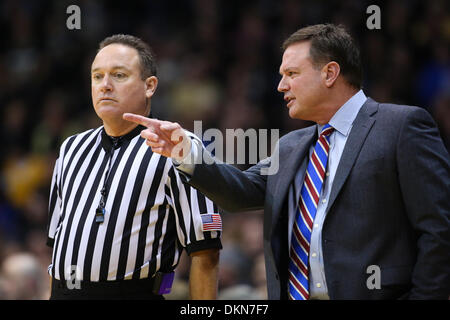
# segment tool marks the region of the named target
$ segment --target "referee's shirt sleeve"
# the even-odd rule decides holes
[[[172,201],[176,216],[177,232],[180,242],[189,254],[193,252],[209,249],[222,249],[221,239],[222,227],[217,225],[213,227],[208,226],[208,231],[204,231],[204,225],[205,217],[214,214],[219,214],[218,207],[209,199],[192,187],[182,182],[179,172],[172,165],[169,172]]]
[[[55,163],[50,190],[49,204],[48,213],[47,238],[47,244],[49,247],[53,247],[55,234],[58,227],[59,227],[61,215],[61,203],[59,182],[60,178],[60,164],[61,158],[58,158]]]

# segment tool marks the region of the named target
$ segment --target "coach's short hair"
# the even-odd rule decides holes
[[[354,87],[361,88],[362,82],[362,66],[359,49],[350,35],[342,25],[326,24],[318,24],[305,27],[298,30],[287,38],[284,42],[282,47],[284,51],[291,45],[303,41],[310,41],[310,55],[314,67],[320,67],[333,60],[339,64],[341,73],[348,83]]]
[[[98,51],[111,44],[120,44],[136,49],[138,53],[140,62],[141,76],[142,80],[144,80],[151,76],[156,76],[157,74],[156,61],[154,53],[149,45],[139,38],[131,35],[120,34],[116,34],[106,38],[100,42]]]

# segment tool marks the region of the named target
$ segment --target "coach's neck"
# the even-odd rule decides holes
[[[322,105],[321,111],[323,110],[322,116],[318,118],[315,122],[321,125],[327,124],[338,110],[351,98],[357,93],[360,89],[350,85],[344,80],[338,79],[333,86],[327,89],[326,98]]]

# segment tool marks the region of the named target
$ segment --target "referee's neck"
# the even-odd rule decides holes
[[[130,132],[138,126],[137,124],[129,122],[129,124],[124,124],[120,126],[112,126],[108,124],[105,122],[103,122],[104,128],[108,136],[113,137],[118,137],[123,136]]]

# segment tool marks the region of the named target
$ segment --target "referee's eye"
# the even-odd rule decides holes
[[[114,72],[113,77],[116,79],[120,81],[121,81],[125,80],[128,76],[125,73],[119,72],[116,73],[115,74]]]
[[[96,73],[92,75],[92,79],[96,81],[100,81],[103,77],[100,73]]]

